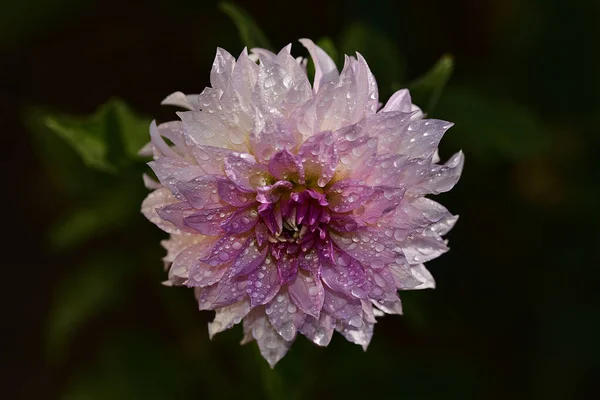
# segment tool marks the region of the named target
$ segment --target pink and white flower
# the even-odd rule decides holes
[[[167,250],[168,284],[193,287],[201,310],[216,310],[215,320],[209,324],[210,337],[243,321],[245,342],[256,340],[263,356],[272,366],[284,356],[299,333],[321,346],[327,346],[335,330],[351,342],[368,347],[378,315],[403,313],[397,290],[434,288],[434,280],[423,264],[449,250],[443,237],[458,220],[442,206],[424,196],[449,191],[459,179],[463,165],[463,153],[457,153],[444,164],[438,164],[437,146],[451,123],[424,117],[405,89],[395,93],[383,107],[379,102],[377,83],[362,55],[347,56],[341,73],[328,55],[308,39],[301,39],[315,63],[315,77],[312,86],[306,74],[306,59],[291,57],[291,44],[276,54],[263,49],[244,50],[237,60],[224,50],[219,48],[210,75],[211,85],[199,95],[172,94],[162,102],[189,110],[177,113],[180,120],[150,126],[151,144],[145,150],[155,158],[149,164],[160,182],[144,177],[148,187],[155,190],[142,203],[143,214],[171,236],[162,243]]]

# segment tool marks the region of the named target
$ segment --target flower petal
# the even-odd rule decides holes
[[[320,346],[327,346],[329,343],[332,337],[334,329],[334,318],[326,312],[321,312],[318,319],[309,315],[300,330],[301,333],[314,343]]]
[[[227,176],[241,191],[252,192],[256,190],[256,187],[263,186],[267,184],[268,173],[267,168],[262,165],[257,163],[255,159],[251,154],[245,153],[232,153],[225,158],[225,172]]]
[[[221,48],[217,48],[217,51],[210,75],[211,86],[216,89],[220,89],[223,93],[226,90],[231,78],[235,64],[235,58],[227,51]]]
[[[210,253],[205,256],[201,261],[206,264],[213,267],[223,264],[230,265],[238,256],[243,250],[249,235],[227,235],[216,241],[212,247]]]
[[[171,94],[161,101],[161,105],[166,105],[175,106],[183,108],[190,110],[199,110],[198,98],[198,94],[194,94],[186,95],[179,91],[178,91]]]
[[[254,199],[254,195],[251,193],[243,192],[241,191],[227,179],[218,179],[217,184],[217,189],[220,199],[230,204],[235,207],[244,207],[248,205]]]
[[[186,217],[194,213],[195,209],[185,202],[177,202],[155,210],[162,220],[167,222],[172,225],[177,228],[177,232],[181,233],[185,232],[188,233],[197,234],[198,231],[185,225],[184,221]]]
[[[372,197],[376,191],[373,188],[356,180],[342,180],[333,185],[328,192],[327,200],[328,200],[330,209],[335,212],[342,213],[348,212],[365,205]]]
[[[265,312],[267,315],[272,326],[284,340],[289,341],[294,340],[299,329],[303,324],[306,318],[306,314],[299,310],[286,292],[282,291],[272,300],[265,306]]]
[[[235,210],[233,207],[227,206],[217,208],[201,210],[195,212],[184,218],[183,221],[184,225],[208,236],[219,236],[225,233],[221,226]]]
[[[301,159],[306,175],[307,182],[311,183],[315,183],[320,187],[324,187],[331,179],[334,175],[338,160],[338,156],[334,144],[334,137],[330,131],[325,131],[310,137],[303,143],[298,153],[298,157]]]
[[[339,74],[335,63],[324,50],[317,46],[309,39],[300,39],[301,44],[308,50],[315,66],[315,73],[313,87],[315,94],[323,84],[338,79]]]
[[[338,293],[344,294],[345,296],[366,299],[370,290],[370,284],[364,269],[362,265],[347,254],[339,251],[334,252],[335,264],[325,263],[321,269],[321,276],[324,283],[332,290]]]
[[[324,301],[324,290],[320,279],[315,279],[315,277],[308,273],[300,270],[292,281],[288,284],[288,291],[290,296],[294,302],[303,312],[316,318],[318,318]]]
[[[244,208],[239,209],[232,214],[228,220],[221,225],[222,229],[229,233],[234,234],[239,234],[247,232],[255,226],[259,220],[259,216],[256,205],[251,205]]]
[[[247,281],[243,280],[239,280],[223,279],[218,283],[211,286],[201,288],[196,286],[194,290],[200,310],[212,310],[227,306],[240,301],[245,297]]]
[[[251,299],[251,303],[252,307],[268,303],[277,293],[281,286],[277,267],[270,256],[267,256],[262,265],[247,276],[247,280],[249,288],[249,295]]]
[[[180,230],[164,220],[157,214],[156,209],[161,208],[174,203],[178,201],[167,188],[162,188],[154,191],[149,194],[142,203],[141,211],[148,220],[153,223],[166,232],[176,234],[181,234]]]
[[[299,159],[297,158],[287,150],[278,151],[270,160],[269,165],[269,171],[272,176],[277,179],[282,180],[295,181],[301,184],[305,184],[305,174],[304,169]]]
[[[268,246],[266,246],[261,250],[258,245],[256,238],[252,237],[245,244],[243,249],[232,264],[229,273],[229,277],[234,277],[247,275],[256,270],[260,265],[261,267],[268,253]]]
[[[237,118],[227,118],[231,116],[224,114],[220,116],[206,111],[187,111],[176,113],[181,118],[186,133],[191,140],[197,145],[201,145],[219,147],[239,151],[247,151],[247,139],[248,133],[238,125],[235,124]]]
[[[402,112],[407,113],[411,111],[412,103],[410,94],[408,89],[400,89],[393,94],[382,109],[381,112],[389,112],[398,111]]]
[[[357,299],[348,297],[336,292],[329,290],[325,290],[325,297],[323,310],[335,318],[336,322],[344,326],[351,326],[355,328],[359,328],[364,326],[363,311],[361,301]]]
[[[298,269],[298,258],[296,254],[286,254],[278,260],[277,267],[281,283],[284,284],[288,282],[296,276]]]
[[[189,275],[193,268],[197,263],[199,259],[203,258],[210,250],[212,242],[211,240],[206,240],[199,243],[189,246],[178,252],[174,258],[169,271],[169,280],[176,284],[185,284],[189,278]]]
[[[246,333],[246,339],[244,342],[248,341],[248,337],[254,338],[258,345],[261,354],[269,364],[273,368],[278,361],[284,357],[292,343],[291,341],[287,341],[278,334],[269,321],[265,312],[261,307],[252,311],[244,320],[244,330]]]
[[[215,178],[208,176],[201,176],[186,182],[181,182],[176,184],[178,190],[188,203],[197,209],[212,209],[227,206],[225,203],[221,202],[217,190],[218,186]]]
[[[442,166],[437,165],[431,168],[426,175],[424,179],[412,187],[407,190],[412,195],[437,194],[449,191],[457,182],[461,175],[464,164],[464,156],[462,151],[455,154]]]
[[[244,317],[250,312],[250,306],[248,300],[245,299],[241,301],[228,306],[217,309],[214,320],[208,324],[209,338],[212,339],[215,334],[222,332],[241,322]]]

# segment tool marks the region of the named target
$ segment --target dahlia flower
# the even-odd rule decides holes
[[[377,83],[362,55],[347,57],[340,73],[332,59],[309,39],[301,39],[315,65],[314,83],[310,84],[306,71],[307,59],[291,57],[291,44],[276,54],[263,49],[244,50],[237,60],[224,49],[218,49],[210,75],[211,86],[197,96],[175,92],[162,102],[189,110],[176,113],[181,120],[150,125],[151,142],[142,150],[155,158],[149,163],[159,182],[145,175],[146,186],[155,190],[143,201],[142,210],[147,218],[171,235],[162,243],[166,250],[167,284],[193,287],[200,309],[217,311],[208,328],[210,337],[243,321],[244,343],[255,340],[263,357],[273,366],[284,356],[299,333],[320,346],[327,346],[334,331],[366,349],[371,339],[377,316],[403,313],[397,290],[434,288],[434,280],[423,264],[449,250],[443,237],[458,220],[442,206],[424,196],[450,190],[460,177],[464,156],[459,152],[440,165],[436,147],[451,122],[425,118],[406,90],[399,90],[383,105],[379,103]]]

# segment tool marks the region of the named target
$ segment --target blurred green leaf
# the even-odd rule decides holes
[[[273,49],[265,34],[261,31],[257,24],[251,16],[239,6],[229,2],[221,2],[218,7],[233,20],[238,30],[240,38],[244,46],[248,46],[248,48],[253,48],[258,47],[268,49]]]
[[[62,191],[69,196],[78,197],[97,192],[99,186],[104,187],[111,176],[90,168],[86,168],[80,156],[62,139],[48,128],[45,121],[49,113],[44,110],[36,108],[28,108],[23,114],[23,119],[32,135],[33,147],[39,158],[43,163],[43,169],[49,180],[56,188],[56,192]]]
[[[189,392],[195,376],[195,372],[189,369],[179,356],[162,341],[149,335],[145,331],[122,334],[104,346],[103,350],[99,355],[98,361],[88,369],[74,376],[62,398],[66,400],[102,400],[106,399],[121,400],[144,399],[150,400],[179,399]],[[202,393],[198,393],[202,399]]]
[[[539,120],[532,112],[525,107],[511,100],[480,93],[476,89],[460,86],[449,86],[439,102],[438,113],[442,118],[452,121],[456,124],[446,136],[447,143],[453,143],[453,146],[462,148],[468,156],[473,155],[484,161],[491,162],[500,158],[516,159],[540,153],[550,148],[550,142],[548,134]]]
[[[86,204],[73,209],[50,228],[49,236],[52,247],[59,250],[71,248],[95,237],[115,229],[125,229],[130,222],[131,218],[139,215],[139,206],[144,195],[138,176],[137,182],[139,187],[136,191],[129,182],[125,181],[116,186],[104,191],[99,189],[93,199]]]
[[[388,97],[394,90],[399,88],[405,77],[405,68],[403,58],[394,42],[381,30],[377,27],[358,22],[350,25],[343,32],[341,38],[341,46],[342,54],[353,55],[358,51],[364,56],[377,79],[380,92],[382,98]]]
[[[120,285],[127,265],[121,258],[112,254],[98,256],[88,263],[78,268],[55,289],[55,297],[48,318],[47,348],[50,359],[56,361],[60,360],[65,354],[69,343],[80,329],[95,315],[113,305],[118,300],[121,289]]]
[[[454,62],[451,55],[445,53],[427,73],[412,83],[408,85],[413,103],[419,105],[427,114],[431,115],[444,89],[454,70]]]
[[[148,141],[148,128],[150,121],[136,115],[120,100],[114,99],[100,107],[93,115],[86,117],[78,117],[59,115],[46,115],[45,120],[46,126],[70,144],[82,158],[86,165],[105,172],[115,172],[119,169],[131,163],[131,160],[139,159],[137,153],[144,143]]]

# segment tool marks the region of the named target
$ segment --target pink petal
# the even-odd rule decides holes
[[[173,261],[169,270],[169,280],[176,284],[182,284],[187,283],[190,272],[199,259],[204,257],[207,251],[210,247],[212,243],[210,241],[206,241],[187,247],[179,252]]]
[[[288,282],[296,276],[298,269],[298,258],[296,254],[286,254],[278,260],[277,267],[281,283],[284,284]]]
[[[175,106],[183,108],[190,110],[195,110],[199,109],[198,98],[198,94],[194,94],[186,95],[179,91],[178,91],[171,94],[161,101],[161,105],[166,105]]]
[[[214,285],[220,281],[227,271],[229,267],[226,263],[218,266],[211,266],[201,261],[198,261],[193,264],[189,273],[189,278],[187,284],[188,287],[204,287]]]
[[[309,39],[301,39],[299,40],[302,44],[309,52],[315,66],[315,74],[313,87],[315,94],[323,84],[338,79],[339,74],[335,63],[324,50],[317,46]]]
[[[235,277],[248,275],[262,265],[268,253],[268,246],[266,246],[261,250],[255,238],[251,237],[245,244],[243,249],[232,264],[229,273],[229,277]]]
[[[356,260],[365,265],[368,265],[374,268],[381,268],[387,263],[394,261],[400,253],[394,249],[398,246],[393,238],[386,235],[385,229],[369,228],[361,229],[353,233],[341,234],[330,232],[330,236],[332,240],[341,250],[349,255]]]
[[[277,108],[285,117],[289,117],[294,110],[301,104],[312,98],[312,93],[311,86],[304,71],[292,56],[287,51],[282,51],[277,55],[275,59],[262,59],[259,68],[259,81],[263,85],[257,85],[256,94],[262,106],[266,109]]]
[[[336,139],[336,148],[338,152],[339,162],[336,174],[343,179],[353,178],[362,179],[370,174],[370,168],[376,156],[378,139],[375,137],[370,137],[367,131],[360,126],[362,124],[358,124],[341,128],[334,132]]]
[[[154,191],[149,194],[142,203],[141,210],[145,217],[160,228],[168,233],[181,234],[180,230],[160,217],[156,210],[174,203],[178,201],[167,188],[162,188]]]
[[[248,231],[255,226],[259,219],[259,215],[257,211],[257,207],[252,205],[241,209],[239,209],[232,214],[228,220],[221,225],[222,229],[229,233],[236,234],[240,234]]]
[[[305,176],[304,169],[299,159],[297,158],[287,150],[278,151],[270,160],[269,165],[269,173],[275,178],[281,180],[289,180],[298,182],[300,184],[304,184]]]
[[[320,276],[320,271],[321,261],[316,249],[313,248],[299,256],[299,267],[304,270],[309,272],[315,276]]]
[[[185,219],[196,211],[189,203],[183,202],[178,202],[156,209],[156,212],[162,220],[171,224],[176,227],[178,232],[197,233],[199,232],[185,224]]]
[[[255,196],[251,193],[243,192],[241,191],[227,179],[219,179],[217,182],[218,187],[217,189],[220,199],[236,207],[244,207],[254,200]]]
[[[250,297],[252,307],[268,303],[278,292],[281,286],[277,267],[270,256],[267,256],[262,265],[247,276],[248,288],[248,294]]]
[[[198,164],[198,168],[202,170],[205,174],[218,175],[224,175],[224,161],[225,157],[233,152],[232,150],[210,146],[203,146],[195,144],[189,140],[191,144],[189,146],[191,154]]]
[[[218,283],[204,288],[196,287],[194,289],[200,310],[212,310],[233,304],[242,300],[246,294],[246,289],[247,281],[230,280],[224,279]]]
[[[233,115],[225,114],[220,116],[206,111],[187,111],[176,113],[181,118],[186,133],[193,142],[200,145],[226,148],[238,151],[247,151],[247,132],[238,125],[234,123],[235,119]]]
[[[222,237],[214,243],[209,253],[200,261],[212,267],[224,264],[229,266],[243,251],[249,235],[228,235]]]
[[[261,203],[266,204],[271,204],[276,203],[280,199],[283,194],[287,193],[291,190],[293,186],[291,182],[285,181],[276,181],[273,185],[258,187],[257,190],[256,200]]]
[[[186,182],[196,177],[204,175],[203,171],[199,166],[179,158],[174,158],[165,157],[149,162],[148,164],[152,169],[161,183],[165,186],[169,188],[176,197],[183,198],[177,187],[178,183]]]
[[[289,341],[294,339],[298,330],[303,324],[306,318],[306,314],[299,310],[286,292],[281,292],[265,306],[265,312],[267,315],[272,326],[284,340]]]
[[[343,213],[351,211],[359,207],[363,206],[372,198],[375,193],[374,189],[355,180],[343,180],[337,182],[329,189],[327,198],[329,203],[329,207],[333,212]]]
[[[298,141],[296,135],[287,122],[282,116],[277,114],[274,116],[269,114],[268,111],[259,108],[255,110],[254,125],[250,134],[250,144],[252,151],[261,162],[267,162],[276,153],[283,150],[290,150],[296,148]]]
[[[178,190],[188,203],[197,209],[210,209],[223,207],[227,205],[221,201],[217,191],[217,181],[213,177],[207,176],[201,176],[186,182],[177,183],[176,185]]]
[[[298,153],[298,157],[302,160],[303,165],[306,175],[306,180],[310,183],[315,183],[320,187],[324,187],[331,179],[334,175],[338,161],[338,157],[337,152],[334,146],[334,138],[331,132],[325,131],[310,137],[303,143]]]
[[[259,347],[260,353],[267,361],[272,369],[280,359],[284,357],[293,341],[286,341],[282,336],[278,334],[269,321],[265,312],[261,307],[252,311],[244,320],[244,325],[245,339],[243,343],[247,342],[251,338],[255,339]]]
[[[406,259],[409,264],[418,264],[429,261],[438,257],[449,250],[444,240],[438,235],[434,233],[430,236],[420,235],[416,235],[411,238],[400,243],[403,252]]]
[[[256,187],[267,185],[268,171],[263,165],[257,163],[255,159],[252,155],[245,153],[232,153],[225,158],[225,172],[230,181],[236,185],[241,191],[251,192],[256,190]]]
[[[327,346],[332,338],[335,324],[333,317],[325,312],[321,312],[319,318],[317,319],[309,315],[300,330],[301,333],[314,343],[320,346]]]
[[[235,210],[233,207],[227,206],[224,207],[202,210],[197,211],[184,218],[183,222],[185,226],[193,229],[205,235],[212,236],[218,236],[223,234],[224,232],[221,226]]]
[[[370,289],[370,284],[367,279],[364,268],[359,262],[342,252],[336,251],[334,256],[335,260],[335,264],[325,264],[321,269],[321,277],[324,283],[332,290],[338,293],[344,294],[345,296],[366,299]]]
[[[345,326],[351,326],[355,328],[359,328],[364,326],[363,311],[361,301],[355,298],[351,298],[336,292],[326,289],[323,310],[334,317],[339,324]]]
[[[209,338],[212,339],[214,335],[225,330],[229,329],[241,321],[250,311],[250,306],[248,300],[242,300],[242,301],[217,309],[214,320],[208,324]]]
[[[222,48],[218,48],[217,51],[210,75],[211,87],[225,91],[230,81],[233,71],[235,63],[234,57],[228,52]]]
[[[408,89],[400,89],[393,94],[382,109],[381,112],[389,112],[398,111],[406,113],[410,112],[412,104],[411,97]]]
[[[324,301],[324,290],[320,279],[316,279],[313,275],[300,270],[292,281],[288,284],[288,291],[290,296],[294,302],[303,312],[316,318],[318,318]]]
[[[435,194],[443,193],[452,189],[460,177],[464,164],[464,156],[462,152],[458,152],[451,157],[443,166],[436,165],[429,170],[424,179],[417,184],[413,188],[409,188],[408,192],[412,195]]]

